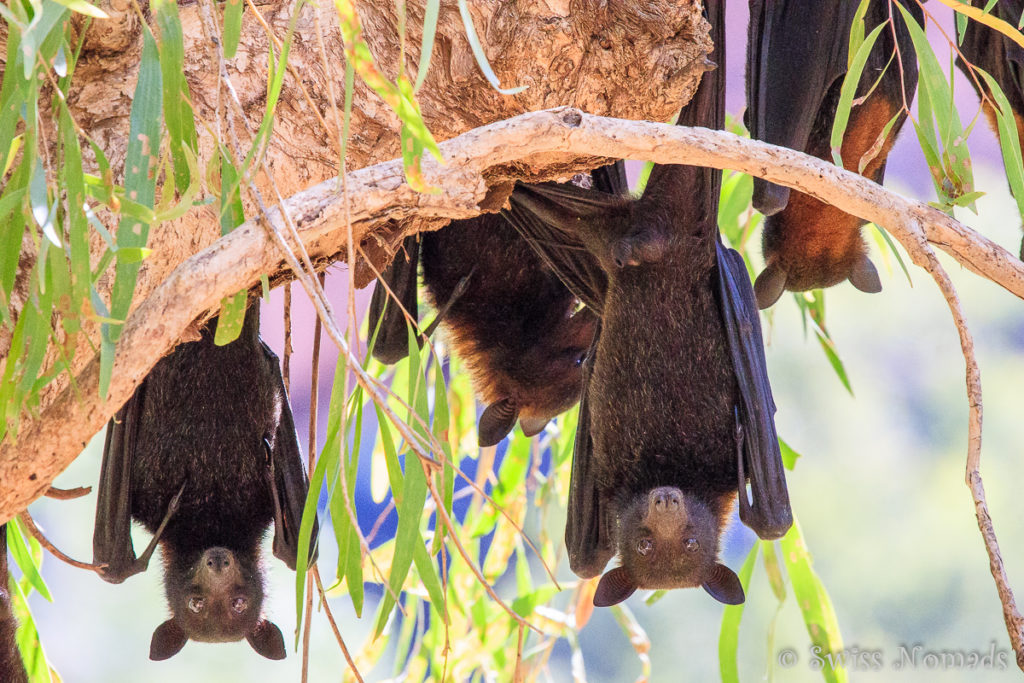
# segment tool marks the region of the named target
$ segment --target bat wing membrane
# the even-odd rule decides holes
[[[100,575],[109,582],[118,583],[135,574],[144,571],[146,567],[137,562],[131,538],[131,474],[135,448],[141,437],[138,431],[145,399],[146,380],[144,381],[109,423],[104,446],[97,495],[97,504],[93,540],[94,563],[108,565]]]
[[[768,378],[757,305],[744,262],[739,254],[718,242],[717,247],[720,305],[740,394],[738,417],[742,430],[739,457],[739,511],[741,520],[763,539],[775,539],[785,534],[792,522],[792,515],[774,420],[775,407]],[[747,497],[745,477],[750,479],[752,501]]]
[[[392,262],[382,274],[381,279],[388,285],[395,298],[391,297],[380,282],[375,286],[371,299],[368,316],[369,324],[368,334],[374,339],[372,355],[384,364],[393,364],[406,357],[409,348],[406,313],[415,318],[418,310],[418,273],[420,245],[418,235],[411,235],[403,240],[402,245]]]
[[[272,552],[291,569],[295,571],[299,548],[299,532],[309,487],[307,475],[304,467],[293,417],[276,354],[264,343],[260,342],[265,358],[270,367],[281,402],[280,417],[270,450],[272,485],[272,493],[275,498],[275,527]],[[317,555],[318,520],[314,517],[309,546],[309,565],[316,561]]]

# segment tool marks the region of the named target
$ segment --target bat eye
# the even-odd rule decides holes
[[[576,357],[574,363],[575,366],[581,366],[586,358],[586,352],[580,352]]]
[[[205,601],[201,598],[194,597],[189,599],[188,606],[189,610],[197,614],[203,610]]]
[[[695,552],[700,549],[700,545],[696,538],[691,538],[686,541],[685,548],[688,552]]]
[[[641,555],[647,555],[653,547],[653,544],[650,539],[645,538],[638,541],[636,548],[638,553]]]
[[[247,602],[246,598],[242,597],[236,597],[232,602],[232,608],[236,613],[240,614],[247,609]]]

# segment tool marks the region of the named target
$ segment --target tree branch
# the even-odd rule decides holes
[[[358,242],[385,226],[405,222],[414,230],[436,229],[451,219],[472,217],[484,208],[496,210],[516,178],[547,179],[555,166],[562,175],[593,165],[597,157],[641,159],[662,163],[686,163],[738,170],[791,187],[888,229],[910,252],[923,237],[941,248],[966,267],[1024,299],[1024,265],[1004,249],[936,209],[899,196],[862,177],[807,155],[718,131],[595,117],[569,107],[526,114],[471,131],[441,144],[446,166],[427,159],[423,175],[442,190],[437,195],[416,194],[403,181],[401,161],[393,160],[347,174],[354,240]],[[32,421],[25,421],[17,442],[9,438],[0,448],[0,520],[8,520],[41,494],[130,395],[160,357],[172,349],[193,321],[218,306],[221,298],[256,284],[261,274],[282,271],[282,256],[265,228],[253,219],[184,262],[131,313],[120,336],[109,395],[103,400],[98,395],[98,360],[94,358],[77,377],[78,393],[66,389]],[[284,205],[304,244],[313,254],[338,254],[346,235],[342,197],[336,178],[294,195]],[[279,207],[269,214],[278,232],[288,234]]]

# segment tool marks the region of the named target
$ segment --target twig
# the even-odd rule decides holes
[[[974,501],[979,529],[989,557],[990,569],[1001,601],[1006,628],[1020,668],[1024,671],[1024,619],[1018,609],[1005,569],[988,506],[980,472],[980,463],[982,439],[982,391],[980,373],[975,354],[972,336],[965,319],[959,298],[953,285],[930,246],[922,238],[913,250],[908,250],[915,263],[931,274],[947,303],[958,332],[966,369],[966,386],[969,409],[968,434],[968,451],[966,467],[966,483],[970,490]]]
[[[313,473],[316,464],[319,390],[319,362],[322,324],[318,317],[314,323],[314,330],[312,351],[309,405],[308,462],[308,472]],[[312,596],[312,573],[307,571],[306,582],[305,618],[303,633],[303,653],[301,677],[302,683],[306,683],[308,679],[309,650],[311,633]],[[322,289],[325,280],[324,273],[320,272],[319,277],[319,282]]]
[[[20,513],[19,517],[31,535],[46,549],[53,555],[60,560],[74,567],[101,573],[107,566],[105,563],[93,564],[82,562],[74,559],[65,554],[50,542],[36,525],[27,509]]]
[[[61,500],[70,500],[82,497],[91,493],[92,487],[88,486],[78,487],[70,489],[63,489],[51,486],[47,491],[45,495],[50,498]]]
[[[326,593],[323,587],[317,566],[314,566],[311,571],[315,581],[321,600],[326,615],[351,672],[359,683],[363,683],[363,679],[360,674],[354,661],[351,656],[338,627],[326,597]]]

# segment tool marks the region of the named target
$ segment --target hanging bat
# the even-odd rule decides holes
[[[12,610],[12,600],[10,592],[10,580],[8,570],[7,535],[7,528],[5,524],[0,526],[0,679],[6,683],[28,683],[28,676],[17,644],[16,635],[18,625]]]
[[[998,128],[989,90],[981,76],[973,75],[964,60],[988,73],[1001,88],[1009,103],[1014,115],[1018,140],[1024,139],[1024,49],[1005,35],[974,20],[968,20],[956,65],[965,73],[982,100],[982,107],[992,128],[998,133]],[[990,12],[1003,20],[1016,27],[1024,11],[1024,0],[1000,0]],[[971,4],[982,9],[989,4],[986,0],[972,0]],[[1020,258],[1024,259],[1024,241],[1021,242]]]
[[[417,310],[417,264],[422,259],[425,290],[439,312],[427,335],[438,322],[444,325],[454,349],[470,372],[477,395],[487,406],[480,418],[478,429],[480,446],[497,445],[518,422],[529,437],[540,432],[549,420],[578,402],[582,360],[592,338],[597,318],[589,309],[577,309],[576,298],[501,216],[487,213],[471,219],[454,221],[439,231],[409,237],[383,276],[404,309],[414,316]],[[376,335],[373,354],[383,362],[395,362],[406,355],[408,347],[406,321],[401,309],[389,301],[385,288],[377,286],[371,300],[369,334]]]
[[[161,547],[165,569],[164,584],[172,616],[154,630],[149,658],[162,661],[180,651],[188,639],[207,642],[247,640],[258,653],[273,660],[286,657],[281,630],[261,614],[264,592],[260,545],[268,525],[274,524],[273,554],[295,570],[299,529],[308,488],[292,416],[276,355],[259,338],[259,301],[250,302],[239,339],[222,347],[214,344],[215,318],[203,327],[199,341],[185,343],[160,360],[108,427],[102,462],[94,534],[94,562],[107,564],[100,576],[115,584],[145,570],[157,544]],[[136,558],[130,534],[132,520],[140,523],[154,536],[142,555]],[[315,519],[309,561],[314,563],[317,527]]]
[[[831,159],[830,138],[843,79],[847,71],[850,28],[859,4],[858,0],[751,0],[747,60],[747,106],[745,120],[752,138],[794,149],[824,159]],[[847,279],[859,290],[871,293],[882,291],[878,273],[868,257],[860,229],[865,222],[804,194],[754,178],[753,206],[766,216],[762,240],[766,267],[754,283],[759,307],[766,308],[776,302],[784,290],[799,291],[831,286]],[[867,97],[852,109],[840,152],[845,168],[856,171],[867,153],[869,159],[860,174],[881,184],[888,154],[906,117],[904,102],[910,103],[917,85],[917,64],[909,34],[898,11],[893,8],[896,40],[894,44],[892,27],[883,28],[870,54],[857,89],[857,98]],[[866,34],[890,17],[888,0],[871,0],[864,19]],[[900,0],[917,20],[922,22],[922,11],[916,2]]]
[[[654,168],[644,195],[638,200],[565,185],[517,186],[507,213],[519,231],[549,260],[562,263],[559,272],[573,279],[568,284],[601,312],[602,324],[584,364],[584,385],[572,467],[565,538],[571,569],[582,578],[595,577],[616,554],[621,565],[603,574],[593,599],[597,607],[619,603],[639,588],[702,587],[718,600],[733,605],[745,599],[737,576],[717,560],[719,539],[739,492],[740,519],[764,539],[782,536],[793,521],[773,419],[775,409],[768,381],[757,310],[742,256],[722,245],[716,224],[720,171],[673,164]],[[724,120],[724,3],[706,3],[719,68],[704,77],[692,101],[682,111],[679,124],[722,128]],[[603,282],[573,276],[591,271],[587,259],[601,267]],[[753,500],[745,492],[749,477]]]

